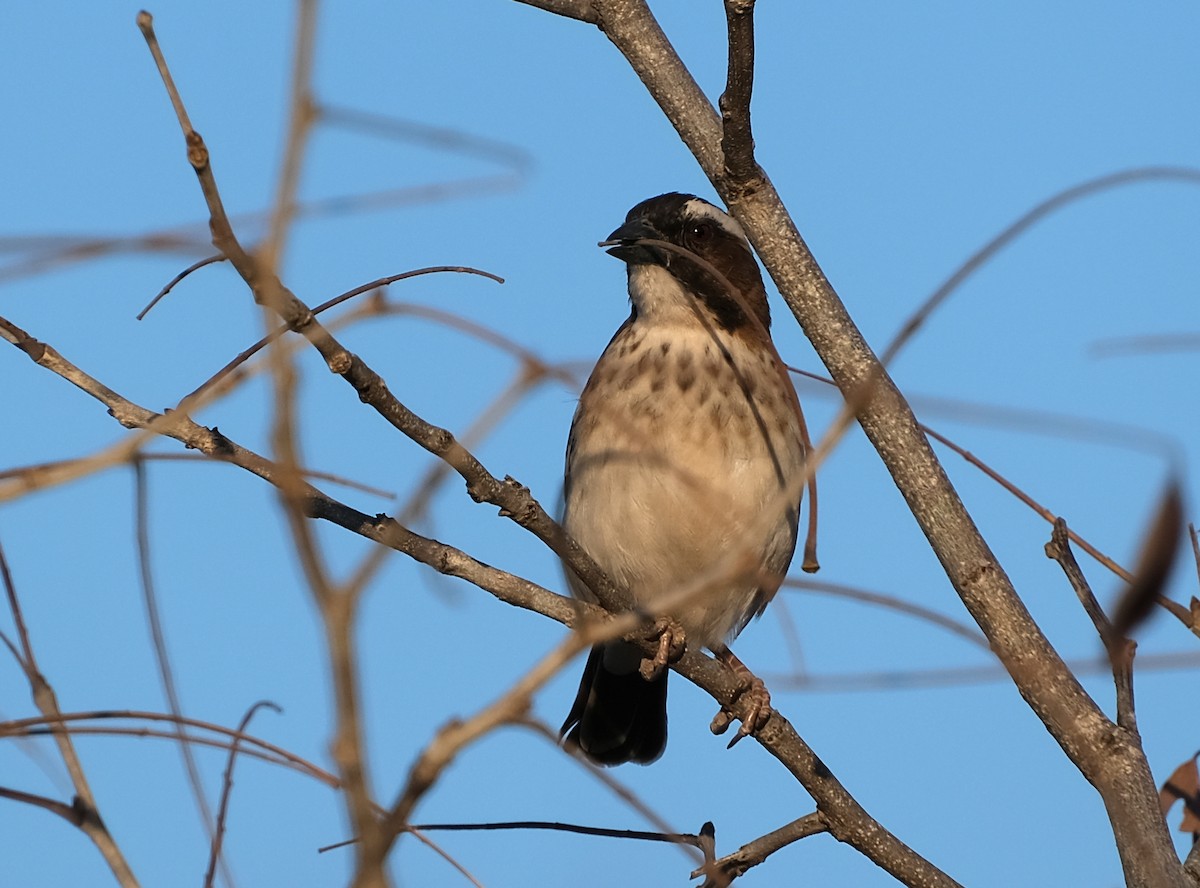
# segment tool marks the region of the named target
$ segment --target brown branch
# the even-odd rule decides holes
[[[527,716],[516,720],[512,724],[527,728],[558,750],[565,752],[591,777],[602,784],[619,799],[653,826],[658,833],[671,834],[679,832],[671,828],[665,819],[640,798],[627,786],[615,777],[612,770],[593,764],[578,749],[561,745],[558,731],[539,719]],[[692,860],[701,860],[701,856],[689,846],[679,845],[680,850]]]
[[[724,0],[728,37],[728,59],[726,88],[719,100],[722,123],[721,147],[724,159],[724,172],[732,189],[744,187],[762,175],[755,159],[750,107],[753,88],[755,55],[753,15],[755,0]]]
[[[487,502],[500,508],[500,515],[510,518],[543,540],[601,600],[620,600],[611,581],[575,541],[571,540],[522,485],[511,478],[497,480],[448,430],[432,425],[412,412],[391,393],[383,379],[357,356],[348,351],[314,318],[313,313],[273,274],[261,268],[242,247],[231,228],[211,169],[209,152],[200,135],[192,128],[153,34],[152,20],[148,13],[139,14],[138,23],[157,62],[188,144],[188,160],[196,175],[210,213],[214,247],[225,254],[251,290],[256,302],[276,312],[290,329],[303,335],[321,354],[331,371],[343,377],[355,390],[360,400],[374,408],[384,419],[416,443],[451,465],[466,481],[468,494],[478,502]]]
[[[828,831],[823,815],[818,810],[797,819],[788,824],[744,845],[737,851],[705,865],[691,874],[693,879],[705,874],[709,880],[706,885],[727,885],[753,867],[763,862],[775,852],[798,840]]]
[[[226,256],[220,255],[214,255],[197,261],[174,276],[150,301],[136,316],[137,320],[141,321],[177,284],[194,272],[209,265],[225,261]]]
[[[1045,546],[1046,555],[1059,564],[1105,647],[1111,662],[1116,693],[1117,724],[1131,733],[1137,732],[1132,675],[1133,660],[1136,644],[1116,631],[1096,599],[1071,550],[1066,522],[1060,518],[1055,521],[1051,539]]]
[[[1065,189],[1040,202],[1018,218],[976,251],[945,280],[912,314],[898,333],[888,352],[886,363],[906,344],[950,295],[983,266],[1038,222],[1069,205],[1082,199],[1120,186],[1148,181],[1170,181],[1200,184],[1200,170],[1186,167],[1155,167],[1133,167],[1088,180]]]
[[[71,779],[75,794],[72,806],[78,817],[78,826],[93,843],[104,858],[114,877],[123,888],[137,888],[138,882],[119,847],[102,820],[95,798],[71,738],[65,730],[58,730],[55,735],[60,755]],[[0,548],[0,576],[21,647],[21,665],[28,681],[34,702],[47,721],[61,727],[62,713],[54,690],[39,669],[12,575],[1,545]]]
[[[315,41],[317,6],[316,0],[302,0],[297,4],[296,33],[294,42],[288,130],[285,140],[285,153],[276,187],[276,194],[266,238],[259,251],[259,258],[264,267],[272,272],[278,268],[286,237],[296,213],[300,174],[312,127],[318,116],[312,89],[312,71]]]
[[[375,842],[363,852],[371,854],[366,865],[379,869],[396,837],[407,828],[413,811],[420,800],[464,748],[499,726],[517,721],[526,715],[533,694],[579,652],[592,642],[586,633],[573,633],[520,678],[517,683],[499,698],[466,721],[455,720],[443,727],[421,753],[411,768],[405,784],[380,825],[381,841]]]
[[[913,690],[931,688],[967,687],[1002,682],[1010,678],[1008,671],[998,663],[917,670],[890,670],[813,674],[777,673],[762,673],[772,689],[803,692],[840,693]],[[1200,668],[1200,650],[1183,650],[1169,653],[1139,655],[1138,660],[1140,672],[1174,670],[1193,671]],[[1111,674],[1111,663],[1107,656],[1101,654],[1097,656],[1069,658],[1066,665],[1078,676]]]
[[[135,489],[135,535],[143,600],[159,677],[170,712],[178,719],[182,713],[182,706],[175,681],[158,607],[158,599],[155,588],[150,547],[150,527],[147,478],[144,465],[140,459],[133,459]],[[211,843],[215,843],[215,828],[212,812],[196,761],[181,725],[176,721],[178,744],[185,771],[200,817],[201,823]]]
[[[261,708],[269,708],[276,712],[282,712],[278,706],[268,701],[259,701],[249,708],[239,723],[232,741],[229,746],[229,753],[223,778],[223,786],[219,804],[215,829],[211,843],[209,859],[204,882],[204,888],[211,888],[215,877],[217,863],[221,858],[221,851],[226,825],[229,805],[233,784],[233,772],[237,756],[240,750],[241,739],[255,713]]]
[[[960,637],[985,650],[991,651],[987,641],[975,628],[931,609],[903,600],[898,597],[856,588],[843,584],[799,578],[785,578],[784,587],[803,592],[821,593],[878,606],[914,617],[937,626]]]
[[[5,787],[0,787],[0,797],[41,808],[55,814],[64,819],[73,826],[79,827],[83,826],[83,813],[78,807],[66,804],[53,799]]]
[[[954,490],[903,397],[865,341],[801,237],[777,192],[765,175],[749,183],[731,183],[724,171],[721,121],[642,0],[594,0],[604,34],[617,46],[678,132],[750,238],[799,323],[847,399],[869,381],[872,396],[856,407],[859,423],[881,457],[958,594],[991,643],[1029,705],[1084,776],[1098,789],[1106,804],[1129,885],[1183,886],[1181,870],[1157,806],[1156,786],[1137,740],[1110,722],[1063,663],[1029,613]],[[909,884],[947,883],[948,878],[891,839],[865,841],[859,849]],[[822,808],[836,837],[844,838],[838,814]]]
[[[450,575],[461,576],[487,588],[503,600],[539,611],[572,626],[585,617],[594,625],[606,618],[599,609],[568,601],[515,577],[479,564],[462,553],[427,539],[412,547],[420,538],[380,515],[373,521],[310,488],[306,490],[305,515],[333,520],[359,533],[398,548]],[[161,431],[201,451],[241,466],[276,484],[283,472],[267,461],[213,431],[199,426],[185,417],[173,417],[170,424],[162,424]],[[72,380],[104,402],[115,416],[124,416],[133,427],[148,427],[163,418],[137,407],[91,379],[47,346],[37,343],[21,331],[24,338],[17,337],[27,351],[37,354],[43,363]],[[729,700],[736,696],[740,685],[737,679],[726,675],[727,683],[724,693]],[[628,614],[629,629],[641,618],[640,614]],[[741,717],[739,711],[726,702],[726,707]],[[397,534],[408,544],[398,546]]]
[[[485,888],[482,884],[465,866],[419,830],[414,828],[409,828],[407,832],[430,849],[455,869],[476,888]]]
[[[928,435],[951,449],[968,462],[976,467],[1052,525],[1058,520],[1058,516],[970,452],[928,426],[921,423],[921,429]],[[1136,575],[1119,564],[1073,530],[1067,528],[1068,539],[1125,582],[1133,583]],[[1200,636],[1200,623],[1190,609],[1184,607],[1160,594],[1154,594],[1153,602],[1176,617],[1193,634]]]
[[[26,480],[28,489],[33,490],[40,486],[37,479],[39,475],[54,475],[62,469],[85,465],[90,468],[96,465],[94,456],[85,456],[0,470],[0,480],[22,477]],[[385,499],[391,499],[397,496],[394,492],[333,473],[312,469],[301,469],[305,478],[327,481],[337,485]],[[136,460],[142,463],[157,462],[186,462],[211,465],[214,461],[198,454],[176,453],[150,453],[142,452],[136,454]]]
[[[463,266],[437,266],[418,269],[384,277],[353,288],[325,302],[313,309],[314,316],[322,313],[362,294],[379,290],[396,282],[428,274],[453,272],[478,275],[504,284],[504,279],[485,271]],[[193,408],[193,402],[212,390],[235,370],[264,348],[292,330],[285,324],[275,329],[241,352],[197,388],[183,398],[177,409],[188,410]]]
[[[214,733],[231,739],[225,741],[189,734],[189,742],[228,750],[233,740],[256,748],[252,749],[242,748],[242,754],[255,756],[309,775],[334,788],[341,788],[337,777],[302,757],[260,738],[213,723],[187,717],[176,717],[170,714],[136,710],[101,710],[66,713],[61,713],[52,718],[43,716],[0,722],[0,737],[53,735],[65,731],[73,735],[86,733],[106,735],[125,734],[135,736],[176,739],[175,733],[144,728],[122,727],[105,728],[77,725],[81,721],[129,720],[134,721],[167,722]]]
[[[600,18],[594,8],[594,4],[588,0],[517,0],[517,2],[536,7],[561,16],[592,24],[600,24]]]

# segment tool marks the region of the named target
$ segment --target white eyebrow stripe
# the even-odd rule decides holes
[[[706,201],[695,198],[684,203],[684,212],[686,216],[693,218],[702,217],[712,220],[722,227],[726,232],[735,236],[748,243],[748,239],[739,223],[729,215]]]

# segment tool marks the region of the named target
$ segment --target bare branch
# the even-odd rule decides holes
[[[877,450],[955,588],[1029,704],[1064,751],[1106,800],[1127,880],[1131,886],[1183,886],[1183,878],[1164,823],[1158,815],[1154,781],[1139,745],[1108,721],[1067,668],[1029,614],[955,492],[905,400],[863,338],[800,235],[776,191],[765,175],[750,183],[731,183],[725,175],[719,117],[677,56],[643,0],[595,0],[604,33],[625,56],[746,231],[804,331],[847,399],[869,381],[872,396],[856,407],[860,425]],[[837,816],[827,810],[831,832],[842,839]],[[888,868],[900,878],[912,879],[912,871]],[[929,879],[946,878],[931,870]]]
[[[763,673],[773,689],[778,690],[836,693],[912,690],[924,688],[958,688],[1000,683],[1010,679],[1007,670],[997,662],[972,666],[958,665],[949,667],[914,670],[892,669],[873,671],[830,673]],[[1142,674],[1150,671],[1193,671],[1200,668],[1200,650],[1182,650],[1173,652],[1141,654],[1137,659]],[[1111,673],[1112,663],[1103,653],[1096,656],[1070,658],[1066,664],[1079,677]]]
[[[278,268],[286,237],[296,213],[300,174],[311,129],[317,118],[317,110],[312,91],[312,69],[314,52],[317,10],[317,0],[302,0],[298,5],[293,55],[288,131],[285,141],[285,154],[276,188],[276,195],[266,238],[259,251],[259,258],[265,268],[273,272]]]
[[[57,815],[76,827],[81,827],[83,823],[83,815],[81,810],[76,807],[45,797],[5,787],[0,787],[0,798],[4,798],[41,808]]]
[[[312,312],[273,274],[262,269],[238,242],[226,215],[210,164],[209,153],[200,135],[192,128],[153,34],[152,20],[148,13],[141,13],[138,22],[157,61],[188,144],[188,160],[196,174],[210,213],[214,245],[228,258],[251,289],[256,302],[277,312],[289,328],[304,335],[322,355],[331,371],[343,377],[353,387],[361,400],[374,408],[385,420],[425,449],[449,463],[464,478],[471,498],[498,506],[502,516],[509,517],[544,541],[601,600],[620,600],[610,580],[576,542],[570,539],[529,493],[528,489],[508,477],[501,483],[445,429],[434,426],[413,413],[392,394],[383,379],[357,356],[343,347],[314,317]]]
[[[600,24],[600,19],[590,0],[517,0],[517,2],[536,7],[561,16],[592,24]]]
[[[1134,734],[1137,730],[1133,692],[1132,671],[1135,644],[1120,632],[1116,631],[1097,601],[1071,550],[1066,522],[1060,518],[1055,521],[1051,538],[1044,548],[1047,556],[1059,564],[1089,617],[1107,651],[1111,662],[1116,690],[1117,724]]]
[[[221,858],[221,851],[226,825],[230,798],[232,793],[234,767],[240,748],[241,736],[247,729],[255,713],[261,708],[269,708],[276,712],[282,712],[278,706],[268,701],[258,701],[244,715],[239,724],[232,742],[229,746],[229,753],[223,779],[223,785],[204,883],[204,888],[212,888],[217,863]]]
[[[754,0],[724,0],[728,33],[728,59],[726,88],[719,100],[722,123],[722,151],[724,158],[724,172],[731,186],[737,188],[744,187],[762,175],[755,160],[750,110],[754,73]]]
[[[801,817],[778,829],[742,846],[738,851],[710,863],[692,873],[693,878],[706,874],[711,882],[718,879],[720,884],[726,885],[766,859],[775,852],[798,840],[828,831],[823,815],[818,810]]]
[[[80,726],[77,722],[120,720],[166,722],[217,734],[230,740],[216,740],[196,734],[189,734],[189,742],[228,750],[233,740],[251,746],[241,750],[242,754],[255,756],[309,775],[335,789],[341,787],[338,778],[311,762],[283,748],[251,735],[213,723],[187,717],[176,717],[170,714],[135,710],[102,710],[66,713],[61,713],[52,718],[44,716],[0,722],[0,737],[36,736],[66,731],[74,735],[87,733],[111,735],[125,735],[174,739],[176,733],[137,727],[108,727]]]
[[[790,577],[784,580],[784,586],[798,591],[822,593],[882,607],[912,616],[938,626],[983,649],[990,651],[988,643],[978,630],[926,607],[893,596],[852,587],[842,584],[807,579]]]
[[[978,270],[1038,222],[1069,205],[1084,198],[1121,186],[1148,181],[1169,181],[1200,184],[1200,170],[1186,167],[1168,167],[1150,166],[1122,170],[1082,182],[1063,190],[1040,202],[1018,218],[976,251],[939,286],[909,318],[898,333],[889,350],[885,363],[900,350],[928,320],[947,298]]]
[[[212,812],[198,767],[182,726],[178,721],[182,714],[182,707],[174,677],[158,607],[158,599],[155,588],[150,547],[150,527],[147,480],[144,464],[136,458],[133,462],[135,485],[135,535],[144,605],[160,679],[170,712],[176,719],[178,747],[183,760],[184,768],[200,817],[201,823],[211,843],[216,844],[215,826]]]
[[[142,320],[156,305],[160,300],[170,293],[173,288],[185,278],[194,272],[209,265],[225,261],[226,257],[222,255],[213,255],[197,261],[174,276],[151,300],[136,316],[136,320]]]
[[[119,847],[102,820],[96,801],[70,736],[62,727],[62,713],[53,688],[40,672],[7,560],[0,545],[0,576],[22,649],[22,663],[35,705],[47,720],[58,727],[55,736],[60,754],[69,774],[76,794],[72,806],[78,820],[77,824],[99,850],[117,881],[124,888],[137,888],[138,882]]]

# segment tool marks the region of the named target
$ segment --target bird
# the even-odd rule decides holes
[[[617,612],[633,610],[665,618],[667,629],[652,663],[629,641],[608,641],[591,648],[573,706],[559,733],[564,743],[598,765],[649,764],[663,755],[667,738],[667,661],[678,654],[678,642],[705,647],[740,674],[751,675],[727,646],[751,619],[761,614],[780,586],[795,551],[808,447],[796,391],[770,335],[770,312],[761,274],[742,226],[723,210],[696,195],[671,192],[639,202],[600,246],[625,263],[631,311],[600,356],[577,402],[566,449],[562,522],[564,529],[615,583],[615,600],[601,600],[567,567],[566,578],[573,596]],[[771,713],[765,687],[756,678],[754,718],[760,724]],[[741,733],[756,728],[744,720]]]

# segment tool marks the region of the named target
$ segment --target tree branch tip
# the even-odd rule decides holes
[[[144,9],[138,12],[136,18],[136,22],[139,29],[147,36],[153,35],[153,15],[148,11]]]

